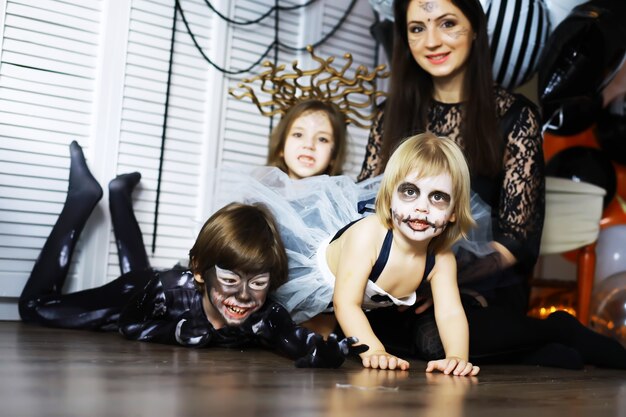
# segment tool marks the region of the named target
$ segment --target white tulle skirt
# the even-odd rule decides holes
[[[380,182],[380,177],[357,184],[347,176],[332,176],[322,175],[294,181],[276,167],[260,167],[248,174],[223,170],[219,183],[218,204],[223,205],[233,201],[245,203],[262,203],[268,207],[276,219],[286,250],[289,262],[289,280],[274,292],[271,296],[289,311],[295,322],[299,323],[307,320],[326,310],[332,299],[334,287],[333,281],[323,275],[317,266],[316,253],[323,241],[347,224],[362,217],[358,210],[358,202],[375,199]]]
[[[370,210],[361,213],[365,202],[374,202],[382,176],[358,183],[346,176],[331,176],[324,175],[293,181],[283,171],[273,167],[259,167],[248,173],[226,169],[221,172],[216,198],[219,207],[234,201],[250,204],[261,203],[268,207],[276,219],[286,250],[289,262],[289,280],[270,295],[289,311],[295,322],[300,323],[309,319],[326,310],[332,299],[334,288],[334,277],[328,277],[318,265],[317,252],[321,244],[347,224],[368,214]],[[491,223],[489,207],[476,195],[472,195],[472,213],[480,227],[472,231],[470,239],[461,241],[456,244],[482,256],[493,251],[488,243],[491,239]],[[366,209],[373,209],[373,205],[367,204]]]
[[[477,225],[467,233],[467,237],[456,242],[453,247],[455,254],[459,248],[463,248],[481,257],[494,252],[495,250],[491,244],[493,239],[492,234],[492,228],[491,207],[480,198],[479,195],[472,191],[471,193],[470,204],[472,216]]]

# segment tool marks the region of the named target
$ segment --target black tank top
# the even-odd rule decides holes
[[[383,270],[388,260],[390,254],[391,246],[393,239],[393,234],[391,229],[389,229],[386,234],[381,250],[368,278],[371,282],[376,282]],[[434,267],[435,261],[435,257],[432,253],[428,253],[426,260],[426,263],[423,276],[420,285],[421,286]],[[331,242],[337,239],[350,227],[361,219],[358,219],[345,226],[336,233],[331,240]]]

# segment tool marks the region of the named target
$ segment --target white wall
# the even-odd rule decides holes
[[[135,209],[149,252],[152,240],[160,148],[165,106],[173,11],[172,0],[0,0],[0,319],[17,319],[15,303],[37,256],[62,207],[65,196],[69,164],[68,145],[74,138],[83,146],[90,168],[106,192],[81,236],[66,287],[69,291],[101,285],[119,275],[117,255],[109,220],[106,184],[119,173],[141,171],[142,180],[135,193]],[[176,30],[159,211],[156,250],[149,258],[154,267],[168,267],[187,255],[198,223],[212,210],[213,173],[224,164],[263,165],[266,155],[270,120],[260,115],[252,103],[238,101],[227,95],[228,89],[249,73],[235,76],[225,75],[207,63],[198,51],[179,15]],[[273,17],[252,26],[233,26],[214,15],[202,0],[180,0],[185,16],[202,51],[219,66],[230,69],[246,68],[256,61],[274,37]],[[280,12],[280,39],[293,46],[304,46],[331,31],[351,0],[319,0],[304,10]],[[329,41],[315,50],[320,56],[352,54],[356,65],[375,66],[375,43],[368,32],[374,17],[367,0],[359,0],[343,26]],[[253,19],[275,4],[274,0],[213,0],[211,4],[234,20]],[[352,143],[345,171],[355,177],[362,161],[367,132],[351,127]],[[279,61],[289,63],[295,58],[306,59],[296,52],[280,51]],[[298,5],[305,1],[281,1],[280,5]]]

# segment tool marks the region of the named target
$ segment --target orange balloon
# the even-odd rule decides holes
[[[544,155],[544,159],[547,161],[557,153],[567,148],[575,146],[586,146],[595,148],[599,148],[595,135],[593,126],[590,128],[577,134],[569,136],[560,136],[552,134],[548,132],[544,132],[544,141],[543,145]]]

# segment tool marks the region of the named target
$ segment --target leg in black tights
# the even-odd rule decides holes
[[[35,264],[19,299],[19,310],[22,321],[57,327],[91,329],[115,328],[119,312],[136,290],[144,287],[153,276],[153,271],[147,268],[147,258],[140,232],[133,213],[130,194],[141,177],[138,173],[122,175],[113,180],[110,185],[111,201],[110,205],[116,238],[122,248],[120,256],[128,260],[128,265],[136,269],[103,286],[70,294],[60,294],[69,269],[71,257],[80,234],[90,214],[102,195],[102,190],[88,169],[81,148],[75,141],[70,146],[71,163],[68,192],[64,206]]]
[[[144,270],[150,266],[141,231],[135,216],[132,205],[132,192],[141,179],[141,174],[135,171],[134,173],[124,174],[118,176],[109,183],[109,205],[118,252],[119,263],[122,274],[132,271]]]
[[[521,315],[513,314],[501,309],[488,307],[484,309],[470,309],[466,311],[470,326],[471,354],[480,357],[486,357],[502,352],[513,351],[517,348],[533,348],[532,353],[539,364],[558,366],[554,361],[564,360],[564,357],[558,358],[559,351],[546,349],[546,345],[557,344],[576,351],[584,363],[602,367],[626,369],[626,350],[615,340],[595,332],[582,325],[576,318],[565,312],[555,312],[545,319],[536,319]],[[544,349],[543,355],[536,349]],[[560,367],[576,367],[574,366],[565,366],[562,362]],[[524,359],[522,354],[519,359]]]
[[[102,196],[102,189],[89,171],[81,147],[74,140],[70,146],[70,153],[71,161],[68,191],[63,209],[43,247],[20,297],[19,304],[19,312],[23,321],[32,321],[32,304],[40,295],[55,294],[60,294],[68,272],[72,255],[81,232],[90,214]]]
[[[556,367],[570,369],[580,369],[586,364],[609,368],[626,369],[626,349],[617,341],[586,328],[577,319],[565,312],[555,312],[545,319],[536,319],[500,306],[478,307],[464,303],[469,326],[470,342],[470,360],[477,364],[496,363],[513,363]],[[399,353],[411,354],[424,360],[441,359],[445,354],[440,340],[432,308],[419,316],[393,311],[367,313],[375,333],[386,346]],[[399,339],[396,334],[406,335]]]

